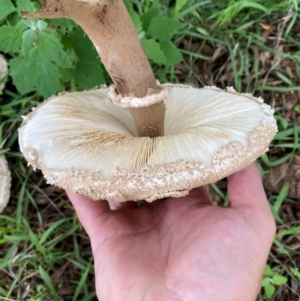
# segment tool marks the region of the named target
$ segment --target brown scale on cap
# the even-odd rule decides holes
[[[161,92],[159,88],[148,60],[143,50],[130,17],[122,0],[41,0],[42,10],[37,12],[32,13],[24,12],[23,16],[27,18],[56,18],[65,17],[73,20],[82,27],[85,32],[91,39],[104,65],[114,82],[116,91],[124,97],[142,97]],[[138,130],[139,136],[147,136],[152,137],[159,136],[163,136],[164,130],[164,123],[165,107],[162,100],[159,104],[130,109],[136,124]]]

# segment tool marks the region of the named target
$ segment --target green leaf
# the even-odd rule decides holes
[[[32,63],[32,58],[20,57],[16,57],[18,58],[11,59],[9,63],[10,69],[10,74],[13,78],[13,82],[20,93],[24,94],[29,92],[33,90],[34,88],[34,84],[31,77],[27,74],[32,73],[31,67],[32,69],[33,61]]]
[[[85,269],[84,273],[83,273],[81,278],[76,287],[72,301],[77,301],[80,294],[80,293],[83,289],[85,284],[88,280],[88,276],[90,271],[91,263],[89,263],[87,267]]]
[[[147,31],[152,19],[154,18],[154,17],[159,15],[160,11],[158,7],[153,7],[150,9],[145,13],[141,16],[141,19],[143,27],[144,30]]]
[[[78,27],[76,23],[72,20],[64,18],[57,18],[59,19],[55,19],[51,20],[51,23],[57,25],[57,30],[65,34],[72,31],[73,29]]]
[[[298,268],[290,268],[290,270],[294,276],[298,278],[299,282],[300,280],[300,272]]]
[[[266,279],[265,277],[262,281],[262,282],[261,286],[264,287],[269,285],[270,283],[270,279],[268,276]]]
[[[224,25],[226,22],[230,22],[231,20],[235,19],[236,15],[238,15],[241,11],[245,9],[252,13],[256,10],[260,10],[267,15],[270,13],[270,10],[262,4],[256,3],[256,1],[252,1],[238,0],[240,1],[235,0],[237,1],[232,1],[232,5],[228,5],[228,7],[226,8],[219,14],[217,22],[220,26]]]
[[[163,40],[167,40],[181,27],[181,23],[175,20],[168,18],[160,16],[155,16],[151,21],[148,30],[148,34],[152,36],[154,38],[162,41]]]
[[[277,213],[278,213],[284,201],[288,195],[289,190],[290,186],[290,184],[289,182],[285,182],[273,206],[272,206],[274,211]]]
[[[131,3],[128,8],[128,11],[132,20],[137,33],[141,32],[143,28],[142,27],[142,23],[140,17],[133,8]]]
[[[70,33],[69,38],[71,43],[70,44],[78,58],[78,62],[75,70],[74,77],[76,85],[79,90],[86,89],[90,89],[106,82],[103,75],[104,69],[101,64],[99,56],[92,43],[88,37],[86,36],[81,28],[77,28]]]
[[[99,56],[92,43],[88,37],[85,34],[81,28],[77,28],[71,32],[69,36],[71,43],[71,45],[75,52],[78,57],[79,61],[82,62],[89,64],[94,64],[96,59],[100,62]]]
[[[42,20],[38,20],[37,24],[37,28],[41,31],[43,31],[48,27],[48,23]]]
[[[37,41],[38,35],[36,30],[28,29],[23,33],[22,38],[21,54],[24,56],[28,56],[33,53],[34,53],[37,48]]]
[[[143,40],[142,43],[143,48],[148,58],[152,60],[156,63],[158,64],[162,64],[162,65],[166,63],[166,58],[163,52],[160,48],[160,45],[156,42],[153,40]]]
[[[176,4],[172,12],[172,14],[174,18],[178,18],[178,16],[184,5],[188,3],[187,2],[186,0],[176,0]]]
[[[34,3],[29,0],[17,0],[17,3],[16,1],[18,11],[23,12],[23,11],[32,12],[36,11],[38,8],[38,7],[37,3]]]
[[[41,55],[37,55],[35,63],[34,68],[36,68],[35,76],[33,77],[34,85],[39,93],[40,94],[46,98],[52,95],[57,94],[59,87],[59,78],[60,76],[57,67],[46,59]]]
[[[60,41],[56,36],[46,33],[42,33],[40,32],[38,44],[38,50],[40,54],[50,61],[55,63],[59,66],[65,68],[70,68],[72,65],[72,63],[68,56],[64,50],[62,45]]]
[[[164,41],[160,42],[160,47],[162,51],[163,51],[166,58],[166,65],[172,66],[181,62],[183,58],[181,52],[169,41]]]
[[[282,285],[286,283],[287,283],[287,278],[284,276],[279,275],[275,275],[273,278],[273,283],[276,285]]]
[[[162,83],[168,83],[170,80],[169,81],[167,77],[168,73],[166,68],[162,68],[158,70],[155,73],[156,76],[158,80]]]
[[[11,59],[9,63],[14,84],[20,93],[24,94],[34,90],[35,87],[39,93],[46,98],[58,92],[59,84],[59,75],[58,68],[54,64],[50,62],[44,57],[40,54],[36,54],[36,55],[28,57],[21,56],[17,58]]]
[[[288,120],[279,115],[274,117],[276,118],[275,119],[280,122],[280,129],[282,129],[286,130],[288,128],[289,124]]]
[[[269,265],[266,265],[265,269],[264,270],[264,275],[269,276],[273,276],[275,273],[274,272]]]
[[[279,240],[275,238],[274,241],[275,246],[278,248],[278,252],[280,252],[280,254],[283,254],[289,257],[290,257],[290,249],[288,249],[288,248],[285,244],[280,242]],[[279,221],[282,223],[283,225],[283,221]],[[276,274],[275,272],[274,274]]]
[[[0,51],[7,52],[17,52],[20,50],[22,42],[22,30],[19,28],[6,25],[0,27]]]
[[[272,285],[270,284],[264,287],[265,294],[268,298],[272,296],[273,296],[273,295],[275,292],[275,287]]]
[[[52,298],[53,296],[55,301],[57,300],[61,300],[59,296],[58,296],[54,285],[51,279],[51,278],[48,273],[44,270],[42,266],[40,265],[38,269],[41,277],[44,282],[48,287],[51,292],[52,296]]]
[[[72,68],[60,68],[60,67],[58,68],[60,75],[60,80],[62,87],[61,91],[65,90],[65,87],[69,85],[70,81],[73,79],[74,75],[74,69]]]
[[[12,4],[11,0],[0,0],[0,20],[4,19],[5,17],[16,10],[15,6]]]
[[[105,84],[105,80],[103,74],[103,69],[101,65],[99,60],[93,64],[88,64],[84,62],[80,61],[77,63],[74,75],[74,78],[76,82],[76,86],[77,86],[79,90],[87,89],[91,89],[102,84]]]

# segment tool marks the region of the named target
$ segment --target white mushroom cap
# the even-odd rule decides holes
[[[4,90],[5,83],[1,83],[4,78],[8,75],[8,65],[7,61],[4,57],[4,56],[0,54],[0,93],[1,95],[3,88]]]
[[[96,200],[100,199],[121,201],[134,200],[142,200],[151,201],[168,196],[179,197],[187,194],[190,189],[218,180],[245,167],[265,152],[277,129],[271,108],[262,101],[247,94],[238,94],[231,87],[225,92],[216,88],[195,89],[187,86],[167,84],[161,86],[168,94],[166,98],[165,135],[161,138],[137,137],[137,130],[128,108],[123,108],[107,102],[109,88],[84,92],[77,92],[60,95],[45,102],[26,117],[20,130],[19,141],[21,150],[31,166],[42,170],[49,183],[68,189]]]
[[[7,204],[9,200],[10,196],[11,176],[10,173],[6,159],[4,155],[0,155],[0,213],[3,212],[3,211]]]

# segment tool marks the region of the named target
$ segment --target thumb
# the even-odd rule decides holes
[[[268,207],[266,195],[263,186],[262,181],[262,177],[258,169],[253,162],[251,165],[240,171],[228,177],[228,197],[233,208],[235,207],[237,208],[245,206],[257,207],[264,208]]]
[[[237,209],[247,218],[253,222],[257,227],[260,231],[264,229],[268,231],[268,233],[273,235],[276,229],[275,222],[270,209],[264,189],[262,182],[262,177],[254,162],[251,165],[240,171],[228,177],[228,197],[232,208]]]

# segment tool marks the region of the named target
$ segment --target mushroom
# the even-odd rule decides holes
[[[4,89],[5,85],[5,79],[8,74],[8,65],[6,60],[3,55],[0,54],[0,94],[2,94],[2,90]]]
[[[166,113],[164,126],[165,130],[164,136],[156,137],[139,137],[135,124],[128,107],[121,107],[109,101],[112,96],[109,87],[85,92],[67,93],[51,99],[41,105],[26,117],[20,130],[20,147],[27,161],[35,168],[41,169],[50,183],[66,189],[70,189],[80,194],[88,196],[94,200],[101,199],[123,201],[144,199],[149,201],[168,196],[184,196],[192,188],[216,181],[248,165],[267,150],[269,143],[277,129],[271,108],[259,99],[243,94],[238,94],[231,88],[225,92],[219,89],[209,87],[201,89],[177,85],[161,85],[163,94],[167,94],[165,99]]]
[[[10,173],[6,159],[4,155],[0,155],[0,213],[2,213],[7,204],[9,200],[10,195],[11,177]]]
[[[114,86],[83,92],[64,93],[50,99],[35,109],[25,118],[20,128],[19,142],[21,151],[30,165],[42,170],[49,183],[98,200],[134,201],[145,200],[150,202],[165,197],[178,197],[186,195],[193,188],[216,181],[245,167],[268,150],[268,146],[277,131],[272,109],[261,100],[247,94],[238,94],[232,87],[224,91],[212,86],[199,89],[183,85],[161,84],[156,82],[148,62],[143,52],[122,0],[109,1],[105,0],[74,1],[66,0],[47,0],[41,12],[24,14],[28,17],[56,17],[67,16],[77,21],[91,38],[114,82]]]

